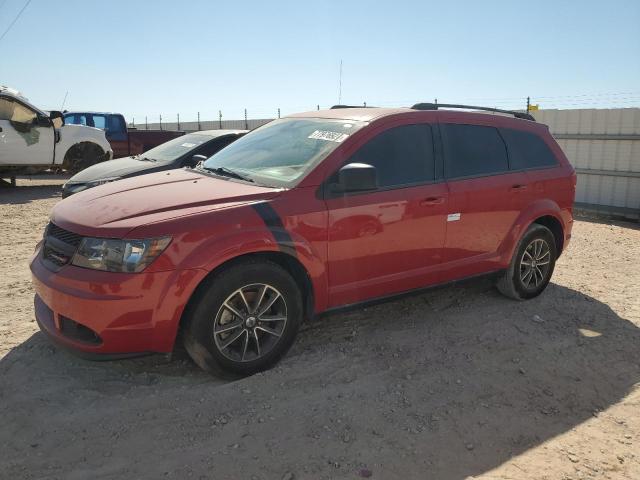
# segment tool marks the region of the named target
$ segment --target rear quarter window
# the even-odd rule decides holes
[[[548,145],[539,135],[524,131],[508,129],[501,129],[501,133],[508,145],[509,151],[511,169],[513,170],[541,168],[558,165],[558,161]]]
[[[496,127],[462,124],[441,124],[445,149],[445,176],[450,179],[497,174],[507,172],[509,168],[506,146]]]

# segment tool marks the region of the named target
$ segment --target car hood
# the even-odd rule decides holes
[[[178,169],[144,175],[121,180],[103,185],[83,191],[59,202],[52,211],[51,219],[56,225],[82,235],[121,238],[134,228],[151,223],[166,221],[173,218],[232,207],[273,198],[279,195],[282,190],[255,185],[222,178],[211,177],[189,170]]]
[[[134,174],[167,166],[167,164],[150,161],[144,161],[131,157],[127,157],[107,161],[96,164],[85,169],[73,176],[68,181],[69,184],[80,184],[89,183],[109,178],[119,178]]]

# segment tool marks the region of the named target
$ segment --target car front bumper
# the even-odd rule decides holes
[[[126,274],[96,271],[68,265],[57,272],[50,271],[42,263],[39,248],[32,258],[30,266],[35,293],[35,315],[41,330],[59,344],[90,357],[101,358],[115,358],[146,353],[171,353],[182,312],[193,290],[206,273],[200,270],[180,270],[148,273]]]

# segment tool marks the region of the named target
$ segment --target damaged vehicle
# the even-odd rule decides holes
[[[104,132],[100,129],[76,125],[65,125],[63,114],[57,111],[46,112],[37,108],[16,90],[6,87],[0,86],[0,177],[15,179],[18,174],[30,174],[49,169],[63,168],[71,172],[77,172],[91,165],[112,158],[113,152]]]
[[[58,203],[31,260],[36,321],[52,341],[91,358],[116,358],[153,352],[171,354],[178,338],[196,363],[206,370],[225,375],[249,375],[273,366],[292,346],[302,321],[324,313],[481,275],[492,275],[500,292],[513,299],[524,300],[540,296],[551,280],[556,259],[568,247],[572,232],[576,173],[547,127],[527,113],[471,106],[420,103],[408,108],[337,108],[291,115],[253,130],[193,169],[176,169],[113,182],[76,194]]]
[[[203,161],[245,134],[247,130],[227,130],[223,129],[194,132],[168,141],[142,154],[129,157],[115,159],[111,161],[91,166],[71,177],[63,186],[62,199],[66,197],[93,187],[125,178],[162,171],[185,167],[195,167],[199,162]]]

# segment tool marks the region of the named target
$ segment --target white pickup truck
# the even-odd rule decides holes
[[[16,90],[0,86],[0,178],[10,178],[15,184],[15,176],[21,174],[29,174],[48,169],[65,169],[71,172],[76,172],[101,161],[113,158],[113,152],[103,130],[96,128],[78,125],[65,125],[63,113],[55,111],[45,112],[32,105]]]

